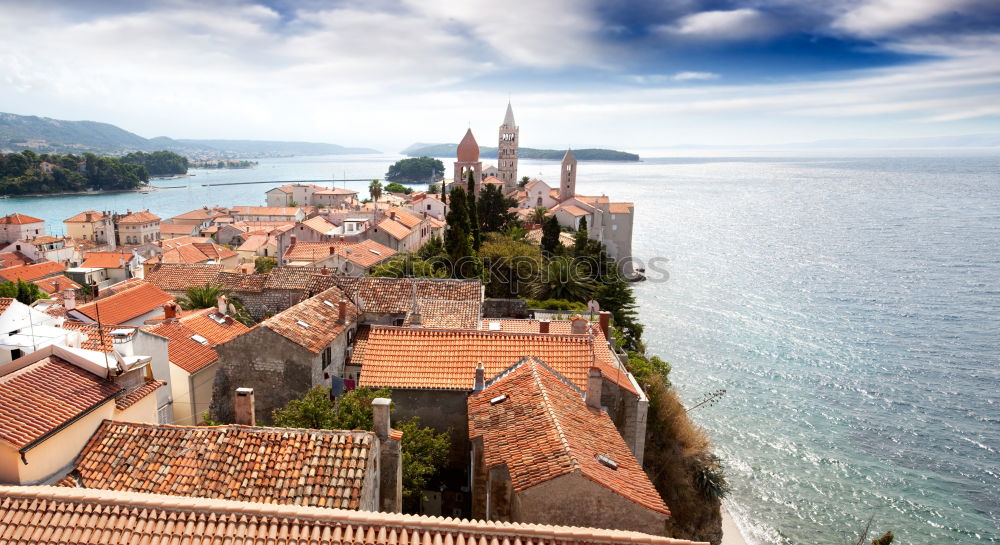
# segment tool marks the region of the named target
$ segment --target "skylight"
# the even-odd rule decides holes
[[[501,322],[492,321],[488,323],[488,329],[491,331],[500,331],[501,329]]]
[[[376,255],[381,255],[381,252],[378,251],[374,249],[369,249],[370,252]]]
[[[327,300],[323,300],[323,304],[324,304],[331,308],[334,308],[335,306],[333,303]]]
[[[607,467],[613,470],[617,470],[618,466],[616,462],[606,455],[602,454],[599,454],[595,457],[598,462]]]
[[[196,334],[191,336],[191,339],[203,345],[208,345],[208,340],[202,336]]]
[[[490,404],[492,405],[496,405],[501,403],[507,400],[510,397],[506,394],[502,394],[502,395],[495,397],[490,400]]]
[[[296,323],[300,326],[304,328],[308,328],[310,327],[309,324],[304,322],[300,320],[297,320]]]

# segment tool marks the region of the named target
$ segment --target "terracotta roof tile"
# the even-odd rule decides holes
[[[165,291],[182,291],[190,287],[216,283],[222,268],[222,264],[195,264],[197,265],[161,263],[151,266],[145,275],[145,280],[150,283]]]
[[[355,244],[343,245],[336,247],[336,254],[341,256],[355,264],[366,269],[375,265],[395,255],[396,251],[373,240],[366,240]]]
[[[288,247],[282,257],[289,262],[304,262],[313,263],[327,258],[334,253],[334,249],[339,245],[335,242],[299,242]]]
[[[356,365],[360,366],[362,361],[363,361],[368,338],[370,331],[370,325],[359,325],[356,330],[353,347],[351,348],[349,357],[345,363],[347,365]]]
[[[4,268],[13,267],[30,264],[31,260],[21,252],[13,251],[15,252],[8,252],[0,253],[0,269]]]
[[[61,293],[67,289],[79,289],[83,287],[63,274],[58,276],[50,277],[43,279],[33,281],[34,284],[38,285],[41,290],[50,295]],[[56,281],[59,285],[57,290]]]
[[[18,213],[14,213],[0,218],[0,224],[15,225],[19,225],[43,222],[44,220]]]
[[[4,374],[0,376],[0,438],[19,449],[27,446],[92,408],[112,400],[123,389],[114,383],[83,369],[56,356],[52,355],[17,370],[12,370],[12,363],[0,367]]]
[[[314,353],[318,353],[327,346],[351,324],[357,320],[357,308],[348,301],[347,308],[347,324],[339,322],[338,302],[345,297],[339,288],[335,287],[324,291],[281,312],[264,321],[261,325]]]
[[[0,298],[0,314],[6,311],[14,300],[13,298]]]
[[[195,225],[175,224],[160,223],[160,230],[161,236],[166,235],[191,236],[195,231]]]
[[[481,310],[480,301],[472,300],[461,301],[423,298],[418,297],[418,308],[420,315],[420,321],[418,325],[411,311],[404,319],[404,326],[417,325],[428,328],[447,329],[476,328],[479,321]]]
[[[87,488],[249,501],[253,502],[358,509],[365,477],[373,456],[374,434],[370,432],[234,426],[192,427],[104,421],[83,450],[76,462],[76,485]]]
[[[395,213],[396,221],[411,229],[420,224],[422,220],[422,215],[418,215],[407,209],[396,207],[390,207],[385,212],[386,217],[390,217],[392,213]]]
[[[59,263],[50,261],[45,261],[31,265],[24,265],[0,269],[0,277],[8,281],[16,282],[18,280],[31,281],[55,275],[66,270],[65,266]]]
[[[81,545],[121,545],[140,543],[190,545],[208,540],[240,545],[277,542],[301,545],[346,545],[357,543],[372,545],[396,545],[431,543],[570,545],[709,545],[628,531],[488,521],[473,521],[448,518],[257,503],[116,491],[40,486],[22,487],[2,486],[0,490],[0,536],[22,537],[21,541],[35,545],[56,545],[70,542]]]
[[[217,277],[215,283],[219,285],[224,292],[241,293],[259,293],[263,291],[270,275],[260,274],[246,274],[230,272],[221,272]]]
[[[114,269],[123,268],[123,263],[127,266],[136,256],[130,252],[89,252],[83,256],[84,260],[79,267],[86,268],[109,268]]]
[[[634,208],[634,203],[624,202],[612,202],[609,207],[610,213],[621,214],[628,214],[633,212]]]
[[[116,408],[119,410],[124,410],[128,408],[144,398],[152,394],[159,388],[167,385],[166,382],[154,379],[146,379],[142,385],[124,395],[120,396],[116,399]]]
[[[315,273],[310,270],[292,267],[274,267],[266,276],[265,289],[304,290],[309,284]]]
[[[114,351],[114,341],[116,337],[111,335],[111,330],[131,330],[129,337],[134,335],[136,328],[130,328],[127,326],[119,326],[99,328],[97,323],[85,323],[68,320],[63,323],[63,328],[80,331],[87,337],[80,343],[80,348],[107,353]]]
[[[303,222],[302,225],[306,226],[322,234],[326,234],[335,229],[337,227],[321,216],[316,216]]]
[[[118,220],[118,224],[141,224],[145,223],[158,222],[161,218],[152,213],[147,210],[134,212]]]
[[[65,220],[64,223],[90,223],[102,220],[104,217],[104,213],[102,212],[92,210],[88,210],[75,215]]]
[[[669,510],[623,440],[607,413],[587,405],[580,390],[569,385],[549,367],[534,359],[526,359],[505,375],[495,380],[482,391],[468,398],[469,438],[483,438],[484,466],[489,467],[505,464],[509,472],[513,489],[519,492],[571,472],[580,472],[583,476],[639,505],[656,512],[669,514]],[[618,466],[615,470],[598,461],[598,456],[606,456]],[[490,401],[504,394],[508,398],[495,405]]]
[[[270,207],[248,206],[235,206],[230,208],[232,215],[267,216],[283,216],[294,217],[300,209],[299,207]]]
[[[363,311],[378,314],[406,313],[412,308],[414,289],[418,298],[433,300],[474,301],[480,304],[482,295],[482,283],[478,279],[472,280],[371,277],[336,276],[333,280]],[[476,323],[466,327],[477,327]]]
[[[201,343],[193,339],[196,332],[178,322],[172,321],[149,327],[146,331],[169,339],[167,347],[170,362],[180,367],[189,373],[195,373],[206,367],[218,359],[217,353],[210,345]]]
[[[484,363],[487,378],[496,376],[514,363],[526,357],[537,357],[580,388],[586,388],[588,370],[596,365],[604,376],[626,390],[638,395],[626,372],[618,366],[597,358],[594,346],[594,338],[589,335],[524,334],[473,330],[449,330],[403,327],[372,326],[363,355],[360,386],[383,386],[396,388],[472,390],[477,363]]]
[[[247,326],[229,316],[219,314],[217,308],[208,308],[186,314],[179,318],[180,323],[197,334],[207,339],[212,346],[227,342],[249,331]]]
[[[98,306],[100,310],[102,324],[121,324],[138,317],[174,300],[174,298],[152,284],[140,281],[128,288],[115,294],[78,307],[75,310],[93,320],[97,320]]]
[[[324,188],[317,191],[316,194],[323,195],[355,195],[359,192],[343,188]]]
[[[400,240],[404,239],[412,233],[412,229],[395,220],[386,217],[377,224],[377,228],[380,228],[395,239]]]
[[[158,245],[165,251],[198,242],[211,242],[211,239],[207,237],[185,236],[181,236],[179,237],[175,237],[168,239],[159,241]]]

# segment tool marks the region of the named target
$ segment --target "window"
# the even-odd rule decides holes
[[[617,224],[613,224],[612,227],[612,231],[617,231],[618,227]]]
[[[162,407],[158,408],[157,413],[157,420],[158,424],[171,424],[171,407],[169,404]]]
[[[325,369],[331,364],[332,360],[332,354],[331,347],[329,346],[325,348],[322,354],[322,368]]]

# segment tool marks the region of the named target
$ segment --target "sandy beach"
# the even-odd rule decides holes
[[[728,512],[725,507],[722,507],[722,523],[723,537],[720,545],[747,545],[747,543],[734,521],[732,517]]]

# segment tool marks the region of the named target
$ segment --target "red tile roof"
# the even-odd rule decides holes
[[[347,324],[339,322],[338,302],[345,297],[339,288],[334,287],[324,291],[281,312],[264,321],[261,325],[314,353],[318,353],[331,343],[336,337],[343,333],[347,326],[357,321],[357,308],[348,301],[347,308]]]
[[[147,210],[132,213],[118,220],[118,224],[141,224],[145,223],[158,222],[161,218],[152,213]]]
[[[193,265],[183,264],[162,263],[152,265],[145,275],[145,280],[150,283],[165,291],[183,291],[192,286],[203,286],[207,284],[215,284],[222,269],[222,264],[197,264]]]
[[[96,321],[99,306],[101,322],[105,324],[121,324],[138,317],[174,300],[173,296],[169,295],[152,284],[140,281],[122,291],[109,296],[78,307],[74,310]]]
[[[160,230],[161,236],[168,235],[189,236],[193,234],[195,230],[196,225],[174,224],[160,223]]]
[[[339,246],[335,249],[338,255],[359,266],[366,269],[375,265],[397,254],[396,251],[373,240],[366,240],[359,243]]]
[[[633,212],[634,207],[634,203],[624,202],[611,202],[609,208],[610,212],[616,214],[628,214]]]
[[[306,289],[312,279],[317,274],[311,270],[293,267],[274,267],[265,277],[264,289],[302,290]]]
[[[20,364],[9,363],[0,367],[0,411],[0,438],[16,448],[21,449],[40,439],[94,407],[110,401],[123,389],[114,383],[83,369],[56,356],[52,355],[17,370]]]
[[[118,269],[126,267],[135,257],[135,254],[128,252],[89,252],[83,256],[84,260],[80,266],[84,268],[101,268]]]
[[[217,308],[208,308],[186,314],[179,318],[180,323],[197,334],[207,339],[212,346],[227,342],[249,331],[247,326],[229,316],[219,314]]]
[[[6,311],[10,304],[16,299],[10,298],[0,298],[0,314]]]
[[[480,280],[466,280],[371,277],[337,276],[332,279],[354,301],[366,312],[381,314],[406,313],[412,308],[414,290],[418,298],[444,300],[481,302],[482,294],[482,284]],[[465,327],[477,327],[474,323]]]
[[[294,217],[300,209],[299,207],[270,207],[248,206],[235,206],[230,208],[233,215],[262,216],[281,216]]]
[[[43,222],[44,220],[18,213],[14,213],[7,216],[0,218],[0,224],[15,225],[19,225]]]
[[[77,459],[76,472],[69,480],[81,487],[125,491],[347,509],[359,509],[363,484],[369,468],[374,469],[372,446],[375,442],[372,432],[236,426],[192,427],[105,421],[92,437]]]
[[[89,210],[80,213],[64,220],[64,223],[90,223],[98,221],[104,218],[103,212]]]
[[[321,216],[316,216],[303,222],[302,225],[310,228],[320,233],[326,234],[337,227]]]
[[[420,224],[423,219],[421,215],[415,214],[411,211],[406,209],[394,206],[389,208],[384,212],[387,217],[391,217],[392,213],[395,213],[396,221],[411,229]]]
[[[63,275],[51,277],[33,281],[34,284],[38,285],[41,290],[50,295],[61,293],[68,289],[79,289],[83,287],[71,279]],[[56,286],[56,282],[60,283],[57,290]]]
[[[193,339],[195,332],[178,322],[165,322],[158,325],[149,327],[146,331],[169,339],[168,346],[168,357],[170,362],[192,374],[198,372],[219,359],[216,352],[210,345],[198,342]]]
[[[30,264],[31,260],[26,256],[20,252],[15,251],[13,252],[8,252],[0,253],[0,269],[9,267],[13,267]]]
[[[68,320],[63,323],[63,327],[67,329],[77,330],[83,333],[87,338],[80,343],[80,348],[108,353],[111,353],[114,349],[114,337],[110,334],[112,330],[117,330],[126,329],[131,331],[130,335],[134,335],[136,329],[125,326],[103,327],[103,333],[96,323],[84,323]]]
[[[306,262],[311,263],[325,259],[334,253],[333,250],[340,243],[330,242],[299,242],[288,247],[283,255],[283,259],[289,262]]]
[[[586,404],[580,390],[569,385],[551,369],[534,359],[526,359],[509,372],[495,380],[482,391],[468,397],[469,439],[482,437],[485,467],[506,465],[514,491],[519,492],[569,473],[576,473],[647,509],[669,515],[669,510],[623,440],[607,413]],[[618,466],[615,470],[598,461],[598,456],[606,456]],[[507,399],[494,405],[491,400],[506,394]]]
[[[0,277],[5,280],[15,282],[18,280],[31,281],[36,280],[55,275],[66,270],[65,266],[59,263],[50,261],[46,261],[30,265],[24,265],[0,269]]]
[[[489,544],[560,545],[697,545],[692,542],[628,531],[487,521],[474,521],[448,518],[257,503],[103,490],[40,486],[20,487],[0,486],[0,536],[12,536],[32,545],[123,545],[136,543],[192,545],[209,541],[238,545],[253,545],[259,543],[285,543],[297,545],[415,545],[426,544],[485,545]]]
[[[614,382],[624,389],[638,395],[626,372],[613,363],[604,361],[596,356],[593,337],[586,335],[525,334],[474,330],[449,330],[403,327],[372,326],[366,345],[360,380],[360,386],[383,386],[397,388],[472,390],[477,363],[484,363],[487,378],[496,376],[514,363],[526,357],[537,357],[580,388],[586,388],[589,368],[597,366],[607,379]]]
[[[412,229],[407,227],[401,223],[386,217],[377,224],[377,228],[380,228],[395,239],[400,240],[404,239],[412,233]]]
[[[144,383],[140,386],[124,395],[119,396],[115,401],[117,410],[125,410],[144,398],[152,394],[159,388],[167,385],[166,382],[154,379],[145,379]]]

